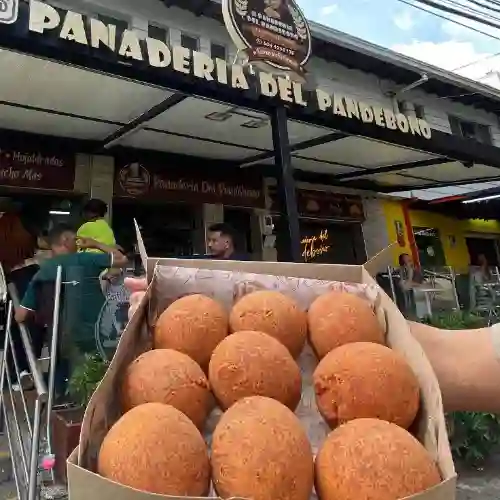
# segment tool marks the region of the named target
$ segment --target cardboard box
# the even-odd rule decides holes
[[[89,403],[83,422],[79,448],[68,458],[68,487],[71,500],[115,500],[144,500],[156,498],[175,498],[141,492],[119,485],[101,477],[94,472],[97,454],[101,443],[108,430],[121,415],[121,411],[116,389],[123,371],[136,356],[152,347],[148,323],[155,320],[155,301],[159,301],[155,287],[162,286],[162,274],[167,273],[171,280],[178,274],[193,272],[202,277],[199,285],[201,294],[205,291],[202,287],[210,287],[210,279],[219,279],[221,285],[216,293],[224,293],[224,280],[234,288],[236,283],[259,283],[271,277],[278,283],[295,283],[299,288],[302,283],[314,291],[316,287],[325,286],[325,282],[343,282],[363,284],[366,289],[377,290],[377,309],[382,312],[387,331],[387,343],[406,358],[418,378],[421,389],[421,407],[415,429],[417,436],[434,458],[439,468],[443,481],[431,490],[409,497],[413,500],[455,500],[456,477],[447,434],[440,391],[436,377],[420,345],[411,335],[407,323],[394,303],[376,284],[370,273],[374,274],[385,266],[390,252],[385,251],[363,266],[321,265],[267,262],[244,262],[203,260],[147,259],[143,244],[142,253],[150,282],[148,292],[122,336],[115,356],[106,375]],[[140,247],[143,241],[138,234]]]

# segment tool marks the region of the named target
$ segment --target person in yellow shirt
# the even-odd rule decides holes
[[[87,239],[91,239],[109,247],[114,247],[116,244],[114,233],[112,229],[105,218],[108,208],[107,204],[103,201],[99,199],[90,199],[83,208],[83,216],[85,221],[80,227],[77,232],[77,238]],[[81,250],[85,251],[99,252],[99,250]]]
[[[108,211],[108,207],[106,203],[99,199],[91,199],[83,206],[83,217],[85,221],[80,227],[77,232],[77,241],[80,239],[85,240],[89,239],[111,248],[117,248],[114,232],[105,218]],[[122,270],[115,270],[107,269],[101,275],[101,288],[104,295],[106,295],[111,283],[122,278]],[[100,250],[92,248],[80,248],[79,252],[93,252],[100,253]]]

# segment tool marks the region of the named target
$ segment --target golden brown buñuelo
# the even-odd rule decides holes
[[[232,332],[252,330],[264,332],[280,341],[290,352],[295,359],[300,355],[305,344],[307,335],[307,313],[303,311],[295,300],[279,292],[273,291],[257,291],[244,296],[234,305],[230,315],[230,328]]]
[[[224,498],[239,497],[257,500],[310,500],[313,484],[313,457],[310,443],[300,422],[293,412],[276,400],[259,396],[255,396],[240,400],[224,413],[213,434],[211,459],[213,483],[218,495]]]
[[[301,397],[301,373],[299,367],[285,346],[274,338],[262,332],[245,331],[234,333],[226,338],[218,345],[213,354],[209,366],[209,378],[212,389],[221,407],[225,410],[242,398],[252,396],[265,396],[278,400],[293,411],[299,404]]]

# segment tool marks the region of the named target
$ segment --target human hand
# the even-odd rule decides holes
[[[132,293],[129,300],[129,311],[128,313],[129,319],[131,318],[137,309],[145,294],[147,289],[147,278],[126,278],[124,283],[126,288]]]
[[[80,249],[95,249],[99,248],[100,244],[95,240],[91,238],[83,237],[77,237],[77,244]]]

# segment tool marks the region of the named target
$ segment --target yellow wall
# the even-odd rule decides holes
[[[394,265],[398,265],[398,258],[400,254],[405,253],[411,254],[411,250],[409,244],[408,237],[406,230],[402,205],[400,201],[382,200],[383,208],[387,226],[387,230],[390,243],[397,241],[397,235],[395,223],[396,221],[400,221],[403,226],[405,234],[404,237],[406,246],[402,247],[396,244],[392,247],[393,261]]]
[[[447,265],[460,269],[466,268],[470,263],[468,251],[465,238],[467,234],[472,232],[494,234],[500,234],[500,221],[492,220],[487,221],[478,219],[460,220],[431,212],[410,210],[411,223],[413,227],[425,227],[437,229],[439,232]],[[388,233],[390,241],[396,241],[397,237],[395,225],[395,221],[399,220],[404,224],[404,219],[402,205],[400,201],[382,200],[386,218]],[[397,265],[398,256],[402,253],[411,253],[405,228],[405,248],[395,244],[393,251],[394,264]],[[451,235],[455,237],[455,244],[453,247],[450,240]]]

